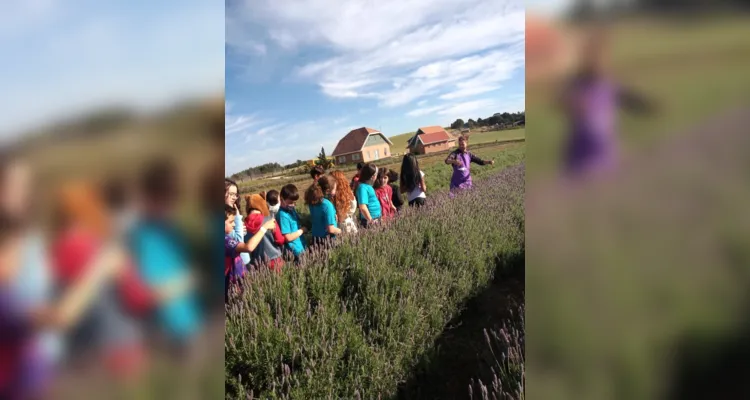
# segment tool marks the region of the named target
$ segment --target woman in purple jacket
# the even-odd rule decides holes
[[[563,107],[568,120],[569,132],[563,155],[565,173],[571,177],[581,177],[610,170],[618,164],[619,155],[616,126],[617,113],[620,108],[642,113],[646,113],[652,110],[651,105],[641,96],[619,85],[608,73],[608,39],[605,31],[596,30],[585,44],[581,68],[564,90]]]
[[[453,192],[460,189],[470,189],[472,186],[472,181],[470,169],[471,163],[475,163],[479,165],[493,165],[495,160],[485,161],[478,157],[467,150],[468,140],[467,136],[462,135],[458,140],[458,149],[450,153],[444,162],[453,167],[453,173],[450,184],[450,191]]]

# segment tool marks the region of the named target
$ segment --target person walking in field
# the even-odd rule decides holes
[[[494,165],[494,160],[485,161],[468,151],[468,136],[463,135],[458,138],[458,148],[450,153],[444,162],[453,167],[453,174],[450,183],[450,191],[454,192],[458,190],[469,189],[472,187],[471,167],[471,163],[482,165]]]
[[[321,176],[318,180],[309,187],[305,193],[305,202],[308,206],[310,211],[310,218],[312,226],[311,232],[314,246],[324,246],[327,242],[336,238],[336,236],[341,234],[342,230],[338,227],[336,210],[333,204],[330,200],[336,194],[337,186],[335,179],[329,176]]]
[[[399,187],[401,193],[406,193],[409,207],[420,207],[425,204],[426,194],[426,185],[424,172],[420,169],[418,161],[414,154],[409,153],[404,155],[402,162]]]
[[[343,172],[339,171],[334,171],[329,175],[336,181],[336,192],[332,199],[332,201],[336,210],[337,220],[342,231],[347,234],[357,232],[357,225],[353,216],[357,211],[357,202],[353,193]]]
[[[610,75],[608,61],[609,54],[607,33],[596,29],[588,39],[583,50],[583,58],[580,69],[563,91],[562,106],[568,121],[568,135],[563,153],[565,175],[575,178],[588,176],[610,170],[618,165],[619,153],[616,124],[618,110],[622,108],[636,113],[647,114],[653,111],[654,107],[647,99],[617,83]]]
[[[299,262],[300,257],[306,248],[306,244],[303,235],[307,232],[306,228],[300,226],[298,213],[295,208],[300,196],[297,187],[292,184],[286,184],[281,190],[280,195],[281,199],[279,212],[276,217],[277,222],[284,237],[286,242],[286,249],[294,255],[295,262]]]
[[[367,228],[373,224],[377,224],[382,216],[382,208],[372,185],[377,175],[378,169],[374,164],[370,163],[363,166],[359,176],[359,181],[355,193],[360,213],[360,221],[363,227]]]
[[[274,223],[274,228],[268,230],[262,238],[257,247],[250,253],[251,257],[250,265],[256,268],[263,264],[273,271],[279,272],[283,265],[283,248],[285,240],[278,225]],[[246,210],[247,216],[244,221],[247,232],[253,236],[259,233],[264,224],[270,221],[274,221],[270,214],[265,197],[266,193],[261,193],[245,196]]]
[[[403,205],[403,200],[401,192],[398,184],[399,178],[399,173],[392,169],[388,171],[388,183],[391,188],[392,193],[391,198],[392,203],[396,210],[397,215],[399,213]]]
[[[382,218],[387,220],[395,216],[396,212],[396,208],[392,201],[393,192],[391,187],[389,185],[389,180],[388,176],[389,170],[385,167],[379,169],[375,182],[373,187],[380,203],[382,212]]]

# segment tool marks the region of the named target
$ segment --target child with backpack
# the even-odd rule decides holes
[[[250,264],[256,268],[263,265],[274,271],[279,272],[283,265],[283,254],[282,252],[285,240],[278,225],[275,224],[273,229],[267,231],[255,249],[250,253],[251,259]],[[247,216],[244,221],[247,232],[251,235],[256,235],[264,224],[275,219],[270,214],[265,198],[266,194],[263,191],[262,193],[245,196]]]
[[[391,188],[392,193],[391,198],[392,203],[396,210],[397,215],[400,212],[403,205],[403,200],[399,185],[397,182],[399,181],[399,173],[392,169],[388,171],[388,183]]]

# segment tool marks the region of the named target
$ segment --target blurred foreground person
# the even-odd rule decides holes
[[[162,160],[153,163],[147,167],[141,178],[140,189],[142,210],[138,213],[139,219],[134,225],[134,229],[128,236],[128,242],[140,274],[151,289],[166,294],[161,296],[156,307],[152,327],[157,335],[165,340],[167,347],[175,351],[178,356],[187,355],[202,325],[202,316],[190,263],[188,242],[179,228],[175,219],[178,190],[178,173],[174,165],[168,161]]]
[[[50,385],[62,352],[62,335],[70,328],[74,326],[87,311],[102,285],[117,273],[124,256],[117,248],[106,248],[91,260],[92,268],[87,268],[78,279],[62,290],[56,298],[52,270],[47,262],[46,247],[42,237],[31,229],[30,217],[38,214],[30,203],[31,176],[29,166],[5,153],[0,158],[0,399],[28,399],[43,398],[49,395]]]
[[[154,302],[152,294],[138,276],[129,257],[123,253],[117,272],[98,287],[94,300],[81,321],[67,338],[72,362],[97,368],[101,360],[109,372],[120,378],[134,378],[142,370],[145,355],[140,327],[136,318]],[[52,252],[56,282],[61,289],[73,287],[93,268],[98,268],[91,263],[104,249],[111,248],[124,249],[116,234],[116,226],[109,214],[101,194],[94,185],[83,183],[65,184],[58,195],[54,219]]]
[[[578,71],[566,87],[563,94],[563,110],[568,121],[569,130],[564,157],[564,169],[567,177],[578,178],[588,177],[610,171],[617,167],[620,157],[618,144],[617,115],[620,108],[644,114],[653,111],[653,106],[644,97],[620,85],[610,74],[609,54],[610,39],[604,29],[596,28],[591,32],[584,45],[580,67]]]

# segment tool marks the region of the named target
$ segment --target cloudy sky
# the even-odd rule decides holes
[[[162,106],[187,97],[221,93],[224,85],[224,6],[215,0],[130,1],[62,0],[0,0],[0,136],[0,140],[7,140],[23,132],[56,120],[115,103],[141,109]]]
[[[456,119],[486,117],[496,112],[524,110],[524,3],[518,0],[347,0],[226,0],[226,95],[227,99],[226,166],[228,174],[270,161],[287,162],[315,157],[322,146],[331,152],[340,137],[353,128],[366,126],[382,130],[388,136],[415,130],[419,126],[448,124]]]

